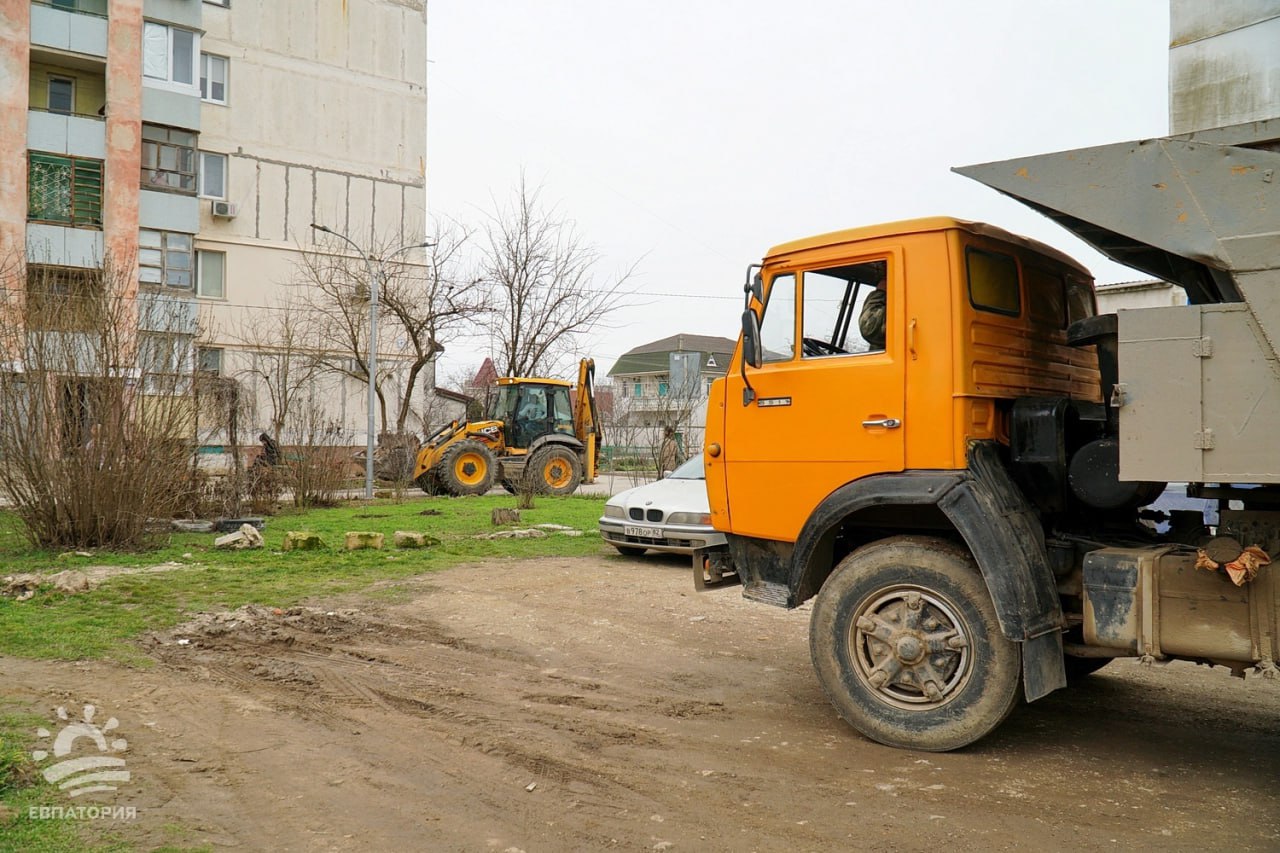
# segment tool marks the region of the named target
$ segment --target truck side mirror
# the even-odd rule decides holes
[[[747,365],[758,369],[762,363],[762,356],[759,320],[754,311],[748,308],[742,315],[742,359],[744,371]]]

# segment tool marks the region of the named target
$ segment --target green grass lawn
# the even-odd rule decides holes
[[[533,510],[522,510],[520,528],[542,523],[563,524],[584,532],[579,538],[552,534],[543,539],[476,540],[474,534],[493,532],[491,509],[516,505],[514,496],[455,499],[430,498],[282,514],[267,519],[263,549],[235,552],[214,550],[215,534],[172,534],[155,550],[140,552],[98,552],[84,556],[31,549],[13,513],[0,513],[0,575],[105,566],[147,567],[168,563],[180,564],[168,571],[114,576],[88,592],[69,596],[44,588],[24,603],[0,596],[0,654],[49,659],[108,659],[144,666],[150,662],[132,640],[140,634],[172,626],[201,611],[231,609],[249,603],[280,607],[368,588],[371,584],[415,576],[475,559],[589,555],[602,552],[596,524],[606,498],[594,496],[539,497]],[[45,782],[29,759],[37,727],[49,722],[0,695],[0,853],[26,851],[131,850],[134,846],[106,828],[73,820],[28,820],[29,808],[68,805],[67,797]],[[379,531],[387,537],[385,550],[343,551],[346,531]],[[390,544],[396,530],[425,532],[441,540],[439,545],[423,550],[396,550]],[[328,547],[319,551],[280,551],[287,531],[308,531],[320,534]],[[406,594],[385,583],[374,594],[383,600]]]
[[[170,627],[196,612],[234,608],[249,603],[281,607],[363,589],[376,582],[409,577],[475,559],[589,555],[602,552],[596,524],[606,498],[598,496],[538,497],[534,509],[521,511],[520,528],[542,523],[563,524],[584,532],[579,538],[552,534],[542,539],[476,540],[474,534],[492,532],[491,509],[516,505],[514,497],[428,498],[282,514],[269,518],[263,532],[266,548],[237,552],[214,550],[215,534],[173,534],[156,550],[130,553],[98,552],[86,557],[31,549],[11,513],[0,514],[0,574],[55,571],[105,565],[146,567],[171,562],[181,564],[170,571],[115,576],[87,593],[66,595],[44,588],[24,603],[0,596],[0,653],[33,658],[72,659],[106,658],[144,666],[147,660],[129,640],[145,632]],[[343,544],[346,531],[371,531],[386,534],[386,549],[345,552]],[[280,551],[286,531],[309,531],[321,535],[328,547],[319,551]],[[441,540],[439,545],[423,550],[396,550],[390,544],[396,530],[425,532]],[[379,595],[394,597],[396,589],[383,586]]]

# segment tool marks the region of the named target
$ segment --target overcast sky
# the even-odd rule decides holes
[[[1096,254],[1048,220],[983,186],[948,171],[953,166],[1166,134],[1168,0],[973,0],[965,3],[900,0],[771,0],[428,0],[428,212],[473,221],[513,192],[521,171],[600,251],[599,277],[607,278],[639,261],[632,285],[640,295],[590,347],[601,375],[629,348],[680,332],[736,337],[745,268],[777,243],[826,231],[919,216],[944,215],[981,220],[1042,240],[1079,258],[1103,283],[1143,277]],[[441,364],[441,377],[482,360],[484,347],[453,345]]]

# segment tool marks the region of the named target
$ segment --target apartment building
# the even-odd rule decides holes
[[[132,265],[128,287],[143,302],[178,307],[200,331],[199,366],[208,371],[234,376],[246,355],[238,330],[246,319],[274,310],[284,289],[297,286],[301,250],[315,245],[311,223],[322,223],[362,247],[419,244],[424,238],[426,23],[422,0],[0,0],[0,225],[0,251],[15,252],[30,264],[61,268],[96,267],[106,258]],[[363,445],[366,385],[330,377],[313,389],[350,444]]]

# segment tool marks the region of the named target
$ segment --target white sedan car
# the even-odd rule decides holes
[[[702,457],[697,455],[681,465],[666,478],[619,493],[608,500],[599,524],[602,537],[623,555],[636,556],[650,550],[671,553],[691,554],[694,549],[725,544],[725,535],[712,528]]]

